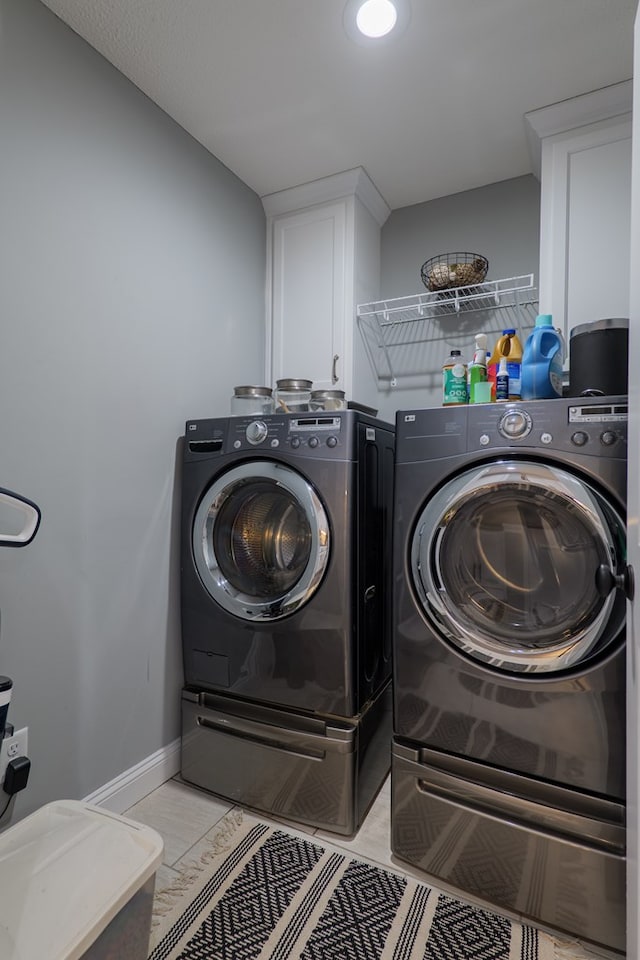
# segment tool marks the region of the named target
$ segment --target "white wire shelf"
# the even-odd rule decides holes
[[[357,310],[358,317],[362,320],[375,318],[380,327],[448,316],[475,311],[523,305],[528,299],[537,298],[537,292],[534,287],[533,274],[513,278],[491,281],[468,287],[461,287],[439,292],[427,292],[399,298],[358,305]]]
[[[534,324],[538,309],[538,293],[535,287],[533,273],[440,292],[431,292],[357,305],[358,323],[373,367],[379,381],[396,387],[403,367],[408,371],[407,363],[421,362],[421,354],[417,347],[436,341],[466,345],[474,333],[498,334],[508,327],[516,328],[521,335],[525,335]],[[411,370],[411,376],[415,376],[417,370]]]

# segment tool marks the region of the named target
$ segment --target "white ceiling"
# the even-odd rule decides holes
[[[260,196],[362,165],[392,209],[532,172],[523,119],[525,113],[632,77],[633,21],[637,0],[411,0],[411,22],[402,36],[378,47],[357,45],[345,34],[342,21],[346,0],[44,0],[45,4]]]

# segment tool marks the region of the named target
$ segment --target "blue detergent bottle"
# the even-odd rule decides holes
[[[563,341],[559,332],[554,329],[551,314],[537,315],[534,329],[528,337],[523,350],[521,391],[522,400],[548,399],[562,396]]]

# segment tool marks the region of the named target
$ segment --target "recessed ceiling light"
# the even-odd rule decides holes
[[[397,10],[391,0],[365,0],[359,8],[356,14],[356,24],[361,33],[368,37],[375,38],[383,37],[391,31],[397,22]]]
[[[410,17],[409,0],[347,0],[343,20],[345,29],[350,38],[361,45],[379,45],[399,36],[408,25]]]

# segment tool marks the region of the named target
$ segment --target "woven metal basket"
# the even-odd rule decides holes
[[[488,269],[488,260],[481,255],[469,252],[455,252],[432,257],[421,266],[421,279],[427,289],[432,292],[477,285],[485,280]]]

